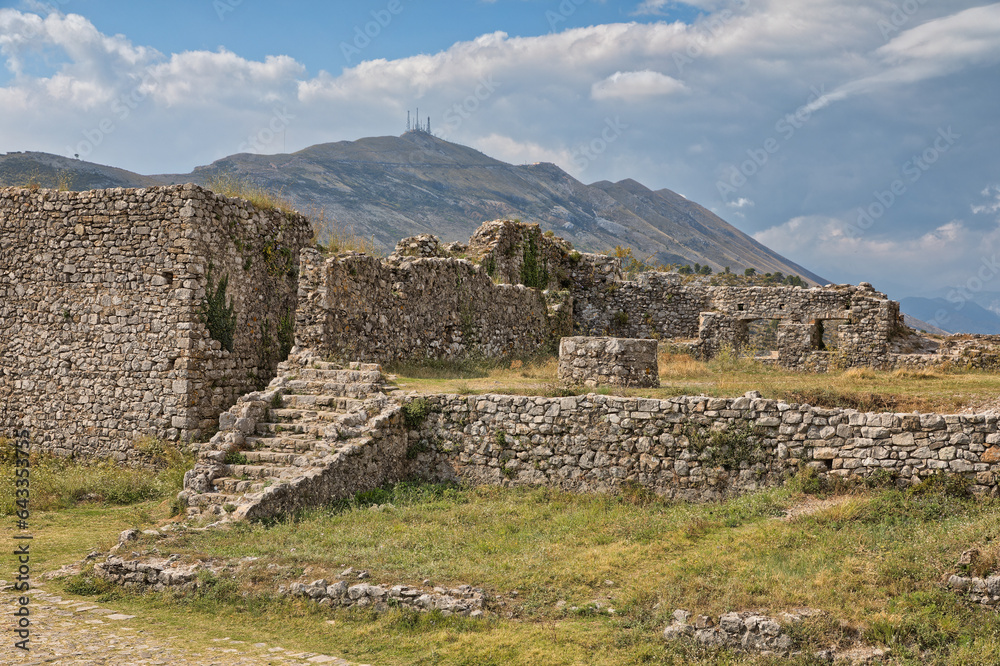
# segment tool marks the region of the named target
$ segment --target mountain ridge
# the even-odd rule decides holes
[[[601,252],[619,245],[631,247],[636,256],[651,263],[708,265],[718,272],[728,267],[735,273],[751,267],[760,272],[795,274],[820,285],[827,280],[776,253],[705,208],[668,189],[653,190],[633,179],[584,184],[553,163],[509,164],[466,146],[452,143],[422,131],[410,131],[400,136],[386,136],[317,144],[291,153],[268,155],[244,153],[226,156],[184,174],[142,175],[42,153],[29,153],[48,167],[39,170],[49,175],[56,168],[74,175],[73,188],[79,187],[77,177],[88,187],[141,186],[187,182],[205,185],[216,176],[234,175],[281,194],[302,212],[332,221],[390,250],[400,238],[431,232],[445,241],[467,240],[483,222],[499,218],[516,218],[536,223],[573,243],[579,250]],[[0,182],[10,181],[10,162],[25,159],[23,154],[0,156]]]

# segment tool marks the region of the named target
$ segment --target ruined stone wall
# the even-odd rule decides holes
[[[897,477],[901,482],[912,483],[939,472],[966,476],[975,492],[998,494],[997,475],[1000,471],[1000,438],[997,415],[877,414],[788,404],[751,394],[733,399],[686,396],[662,400],[593,395],[553,398],[498,395],[459,396],[447,395],[427,396],[431,412],[419,428],[409,432],[413,474],[424,478],[478,483],[552,486],[574,491],[613,492],[632,482],[666,497],[690,500],[713,500],[779,483],[806,465],[825,475],[860,479],[876,472]]]
[[[305,250],[301,258],[300,304],[297,315],[296,345],[313,350],[321,357],[381,362],[413,358],[458,358],[470,355],[497,358],[534,353],[569,332],[568,304],[556,298],[548,299],[544,292],[519,285],[495,284],[481,267],[460,258],[394,258],[390,261],[355,253],[326,258],[313,250]]]
[[[138,456],[131,446],[136,438],[147,434],[170,439],[191,438],[215,426],[217,415],[239,396],[270,379],[281,356],[291,346],[298,250],[312,237],[308,222],[302,216],[262,211],[241,200],[228,199],[192,185],[67,192],[5,188],[0,192],[0,432],[18,426],[29,427],[41,448],[64,455],[109,456],[122,460]],[[232,304],[232,351],[210,336],[202,317],[210,275],[214,292],[223,278],[227,279],[226,304]]]
[[[584,254],[572,271],[575,330],[578,334],[657,339],[698,339],[698,356],[712,359],[724,346],[738,350],[754,346],[752,327],[770,325],[774,330],[770,348],[754,352],[772,352],[765,359],[789,368],[827,370],[831,365],[889,367],[891,339],[900,325],[898,304],[867,285],[803,288],[784,286],[753,287],[709,285],[705,280],[691,280],[674,273],[646,272],[629,281],[624,279],[617,259],[602,255]]]
[[[618,259],[600,254],[583,254],[571,273],[573,286],[575,330],[580,335],[610,335],[634,338],[697,338],[699,329],[699,315],[710,308],[710,288],[702,282],[685,282],[682,275],[674,273],[652,272],[642,273],[633,280],[624,280]]]

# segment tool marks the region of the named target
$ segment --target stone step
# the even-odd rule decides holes
[[[245,441],[246,450],[244,455],[254,452],[268,451],[277,452],[296,452],[300,453],[316,450],[322,451],[329,449],[329,442],[321,438],[317,438],[313,435],[293,435],[289,433],[278,436],[248,436]]]
[[[264,481],[259,481],[247,480],[230,477],[220,477],[213,480],[213,486],[221,494],[225,493],[240,497],[247,493],[252,493],[261,492],[268,484]]]
[[[228,466],[228,472],[230,476],[241,480],[248,481],[256,479],[279,478],[285,478],[291,476],[299,476],[307,466],[284,466],[272,464],[257,465],[247,464],[233,464]]]
[[[195,506],[201,506],[205,507],[218,505],[231,504],[238,504],[245,500],[244,494],[232,494],[224,492],[209,492],[196,495],[191,500]]]
[[[285,394],[283,398],[284,408],[291,409],[324,410],[345,412],[355,410],[362,407],[364,401],[337,395],[309,394]]]
[[[294,451],[257,450],[259,451],[242,451],[249,464],[269,464],[287,466],[293,465],[296,458],[302,455],[302,453]]]
[[[318,421],[332,421],[343,416],[347,411],[339,411],[320,409],[315,409],[311,410],[305,409],[277,408],[271,408],[269,411],[269,416],[272,421],[277,424],[287,423],[299,421],[305,421],[309,422]]]
[[[380,371],[376,370],[369,371],[336,369],[319,369],[306,366],[288,374],[300,380],[321,380],[330,382],[372,384],[379,384],[384,381],[384,377]]]
[[[381,391],[383,387],[378,383],[360,383],[305,379],[286,380],[285,385],[285,390],[295,394],[323,394],[351,398],[363,398]]]
[[[333,425],[328,421],[314,421],[312,422],[293,422],[275,423],[263,422],[257,424],[255,434],[262,436],[293,436],[298,435],[307,438],[319,439],[323,438],[328,430]]]

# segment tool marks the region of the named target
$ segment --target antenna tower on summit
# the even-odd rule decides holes
[[[423,132],[428,134],[432,134],[431,127],[431,122],[429,116],[426,118],[424,123],[421,123],[419,112],[419,107],[416,108],[415,115],[415,120],[411,118],[411,113],[408,109],[407,114],[406,132],[410,131]]]

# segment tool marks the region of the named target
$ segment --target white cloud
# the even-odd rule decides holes
[[[255,59],[230,50],[160,53],[120,35],[106,36],[82,16],[0,10],[0,59],[11,74],[0,86],[0,147],[72,154],[80,142],[96,136],[92,160],[148,173],[181,172],[238,151],[249,136],[258,136],[279,110],[290,119],[281,133],[289,151],[322,142],[401,133],[408,110],[417,106],[443,136],[512,163],[548,161],[589,180],[633,178],[652,188],[682,189],[692,200],[737,218],[762,241],[821,274],[859,281],[898,274],[900,282],[926,283],[938,279],[926,262],[950,271],[961,266],[960,253],[978,252],[978,240],[993,238],[982,215],[1000,213],[998,194],[991,189],[983,201],[966,184],[1000,181],[1000,163],[994,149],[998,91],[995,64],[1000,58],[1000,4],[970,7],[981,0],[923,3],[887,43],[877,25],[894,10],[891,0],[694,0],[684,3],[705,12],[692,24],[660,22],[595,25],[530,37],[494,32],[432,52],[320,70],[281,53]],[[871,232],[857,239],[846,235],[843,210],[869,203],[900,176],[899,170],[939,127],[952,127],[963,139],[896,202]],[[809,99],[811,89],[833,90],[814,106],[849,100],[787,133],[775,126]],[[753,175],[723,202],[712,175],[754,159]],[[670,1],[651,0],[631,4],[648,13],[671,10]],[[104,120],[113,123],[113,132],[95,133]],[[968,214],[968,224],[946,221]],[[280,140],[264,148],[281,150]]]
[[[873,53],[879,60],[877,72],[846,83],[809,105],[809,111],[818,110],[833,102],[842,100],[854,95],[875,93],[887,86],[911,83],[949,74],[969,66],[992,64],[1000,61],[1000,3],[970,8],[951,15],[931,20],[901,33]]]
[[[868,233],[857,231],[855,226],[837,218],[820,216],[800,216],[752,235],[757,241],[806,265],[821,275],[872,275],[877,266],[877,275],[892,276],[887,279],[892,283],[915,270],[932,274],[941,283],[962,283],[968,278],[969,266],[978,267],[979,259],[1000,252],[1000,224],[984,232],[970,228],[960,220],[951,220],[925,233],[914,235],[877,228]]]
[[[993,185],[985,188],[980,194],[985,197],[992,197],[992,201],[983,205],[972,205],[971,209],[974,214],[991,214],[1000,212],[1000,185]]]
[[[629,101],[633,101],[644,98],[660,96],[686,91],[687,87],[680,81],[656,71],[645,70],[632,72],[618,72],[598,82],[594,83],[591,89],[591,98],[597,100],[619,99]]]
[[[527,164],[541,162],[548,162],[562,165],[571,164],[571,154],[568,150],[551,149],[534,142],[519,141],[507,136],[496,134],[491,134],[476,141],[474,147],[492,157],[514,164]]]

